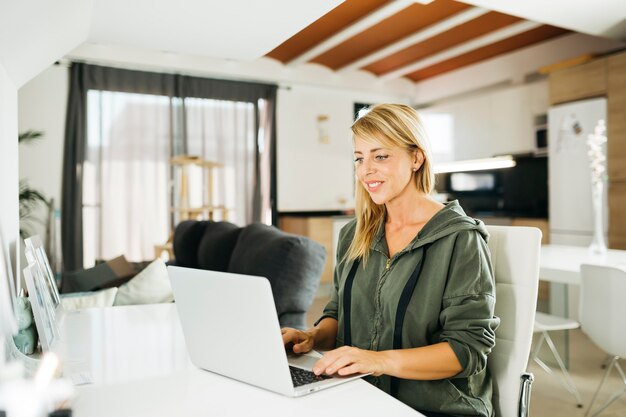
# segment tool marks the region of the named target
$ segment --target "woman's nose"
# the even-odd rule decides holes
[[[365,175],[370,174],[374,171],[374,167],[372,163],[368,160],[363,160],[362,164],[360,166],[360,170],[362,175]]]

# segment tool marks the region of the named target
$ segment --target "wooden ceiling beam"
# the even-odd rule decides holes
[[[382,7],[351,25],[345,28],[287,63],[290,66],[299,65],[305,63],[340,44],[346,40],[364,31],[383,20],[414,4],[414,0],[395,0]]]
[[[394,79],[430,66],[468,52],[533,29],[542,25],[539,23],[528,21],[523,21],[492,32],[456,46],[445,50],[429,57],[386,73],[382,74],[380,78],[386,80]]]
[[[339,69],[342,73],[362,68],[370,64],[413,45],[421,42],[471,20],[475,19],[489,12],[489,10],[477,7],[463,11],[447,19],[441,21],[424,29],[406,37],[384,48],[370,54]]]

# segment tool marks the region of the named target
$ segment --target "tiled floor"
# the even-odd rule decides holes
[[[548,374],[533,362],[529,366],[529,371],[533,373],[535,377],[532,391],[530,416],[535,417],[584,417],[590,401],[600,381],[604,371],[601,366],[607,355],[593,344],[581,330],[570,331],[570,372],[583,400],[583,409],[576,408],[574,397],[562,387],[558,379]],[[594,404],[594,410],[619,389],[624,387],[617,372],[613,370]],[[625,394],[603,412],[600,416],[605,417],[626,417],[626,394]],[[319,316],[328,300],[324,297],[317,297],[309,310],[308,321],[311,325]],[[622,361],[622,368],[626,370],[626,361]]]

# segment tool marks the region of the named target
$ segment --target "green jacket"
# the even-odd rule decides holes
[[[402,348],[418,347],[448,341],[464,369],[461,373],[449,379],[430,381],[399,379],[398,386],[398,399],[418,410],[438,412],[453,415],[492,416],[492,382],[486,366],[487,356],[495,344],[495,332],[500,320],[494,316],[495,286],[489,250],[486,243],[488,234],[482,222],[468,217],[455,200],[449,203],[430,220],[407,247],[389,259],[383,225],[374,240],[367,265],[359,264],[352,286],[350,314],[352,345],[363,349],[379,351],[392,349],[395,317],[400,297],[406,283],[418,264],[423,263],[418,280],[409,302],[402,328]],[[337,347],[344,345],[343,289],[353,262],[343,258],[353,238],[357,220],[346,225],[340,232],[332,298],[324,310],[322,317],[332,317],[338,320]],[[390,376],[366,378],[382,390],[390,392]]]

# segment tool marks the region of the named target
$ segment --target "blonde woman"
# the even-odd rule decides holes
[[[494,317],[495,291],[490,256],[486,242],[488,235],[482,222],[468,217],[456,201],[444,205],[430,198],[434,180],[429,148],[422,124],[416,110],[404,105],[382,104],[363,112],[352,126],[357,185],[356,196],[356,219],[344,227],[340,234],[332,297],[315,326],[309,330],[283,329],[283,341],[298,354],[314,348],[327,351],[314,367],[315,374],[334,374],[373,373],[366,380],[428,416],[457,415],[489,416],[493,414],[491,401],[492,391],[491,380],[486,366],[487,356],[493,347],[499,319]]]

